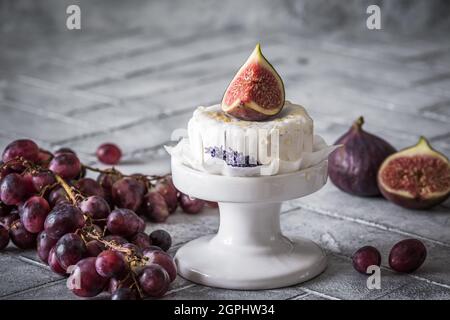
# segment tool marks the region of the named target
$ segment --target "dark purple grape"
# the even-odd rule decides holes
[[[143,232],[139,232],[132,238],[131,242],[139,247],[139,248],[144,249],[151,246],[151,242],[149,237],[150,236]]]
[[[97,257],[101,252],[105,250],[105,247],[100,241],[96,240],[92,240],[88,242],[87,242],[86,246],[87,252],[87,256],[92,257]]]
[[[96,154],[99,161],[105,164],[111,165],[115,165],[119,163],[120,159],[121,159],[122,153],[119,147],[116,145],[112,143],[104,143],[97,148]]]
[[[2,161],[5,163],[16,158],[20,157],[26,160],[33,162],[37,162],[39,158],[39,147],[33,141],[26,139],[22,139],[20,140],[16,140],[10,143],[4,150],[2,157]]]
[[[37,237],[37,253],[39,257],[43,262],[48,263],[48,259],[50,250],[54,247],[58,240],[50,237],[48,235],[45,231],[41,231]]]
[[[406,273],[410,273],[418,269],[422,265],[426,258],[427,254],[426,248],[422,242],[416,239],[406,239],[401,241],[394,245],[390,252],[389,257],[389,264],[392,269],[398,272]]]
[[[95,220],[102,219],[106,219],[110,213],[110,208],[107,202],[102,198],[98,196],[90,196],[82,201],[79,205],[80,210],[85,214],[89,216]],[[104,223],[99,223],[101,220],[97,223],[105,225],[106,221]]]
[[[166,202],[163,196],[159,193],[155,191],[149,191],[144,197],[140,208],[138,212],[140,214],[155,222],[164,222],[168,218],[169,214],[169,210]]]
[[[79,180],[75,183],[75,188],[79,190],[81,194],[87,197],[92,196],[105,197],[103,189],[98,182],[90,178],[84,178]]]
[[[178,205],[178,191],[173,184],[172,179],[171,177],[166,177],[166,178],[159,181],[157,183],[155,187],[155,190],[161,194],[164,198],[170,213],[176,212],[175,211]]]
[[[158,230],[154,230],[154,231],[150,233],[149,237],[152,245],[160,247],[163,251],[167,251],[171,246],[172,242],[172,239],[170,235],[167,231],[160,229]]]
[[[108,278],[103,277],[98,274],[95,267],[95,262],[97,258],[93,257],[91,257],[80,260],[73,269],[70,276],[68,280],[69,287],[75,295],[82,297],[93,297],[101,293],[105,287],[108,283]]]
[[[15,246],[21,249],[27,249],[34,248],[36,244],[36,234],[33,234],[27,231],[20,220],[15,220],[11,225],[9,231],[9,235],[11,239]]]
[[[66,270],[63,268],[61,266],[56,256],[55,247],[53,247],[50,251],[48,256],[48,260],[47,262],[51,270],[56,273],[61,275],[65,275],[66,274]]]
[[[44,223],[47,216],[50,211],[50,207],[48,203],[44,198],[37,196],[33,196],[27,200],[24,204],[21,209],[21,220],[26,230],[32,233],[38,233],[44,230]]]
[[[64,203],[60,203],[60,204],[54,207],[47,217],[45,221],[44,226],[45,230],[50,237],[55,238],[59,238],[68,233],[75,232],[77,229],[82,228],[85,223],[84,217],[80,210],[72,205]]]
[[[155,250],[151,251],[145,251],[147,252],[143,255],[148,258],[147,264],[155,264],[159,265],[165,269],[169,276],[171,282],[175,280],[177,275],[177,268],[175,263],[173,259],[170,255],[163,251]]]
[[[124,238],[120,236],[116,235],[109,235],[104,237],[104,240],[111,242],[113,242],[117,245],[122,245],[129,242]]]
[[[145,222],[137,215],[132,211],[128,209],[115,209],[109,214],[107,221],[107,229],[113,234],[122,236],[126,238],[132,238],[136,233],[141,232],[145,229]]]
[[[9,236],[9,231],[4,226],[0,225],[0,250],[3,250],[8,244],[10,239]]]
[[[142,184],[135,179],[129,177],[125,177],[115,182],[112,188],[112,194],[114,202],[118,208],[124,208],[136,211],[141,205],[145,190]]]
[[[62,236],[57,242],[55,246],[55,250],[58,261],[63,269],[67,269],[69,266],[74,265],[79,261],[85,257],[87,253],[87,249],[83,240],[80,236],[74,233],[69,233]]]
[[[40,148],[39,151],[37,163],[38,164],[41,166],[46,168],[50,162],[53,157],[53,155],[50,151]]]
[[[128,266],[123,254],[119,252],[112,250],[107,250],[100,253],[97,257],[95,264],[96,270],[98,274],[104,277],[109,278],[113,277],[119,279],[123,279],[126,275],[128,271]]]
[[[352,260],[354,268],[359,272],[363,274],[367,274],[367,268],[372,265],[381,266],[381,256],[379,251],[375,248],[371,246],[364,246],[356,251],[353,255]]]
[[[9,215],[11,213],[12,207],[10,206],[5,205],[4,203],[0,201],[0,217],[4,217]]]
[[[184,212],[191,214],[195,214],[200,212],[203,208],[205,204],[204,200],[194,198],[182,193],[181,193],[179,198],[179,202],[181,207]]]
[[[0,224],[2,224],[5,228],[9,229],[12,223],[16,220],[20,219],[20,217],[17,209],[13,209],[9,215],[2,217],[0,217]]]
[[[48,198],[48,202],[53,209],[57,204],[62,203],[67,203],[68,205],[69,201],[67,195],[63,187],[59,186],[57,186],[49,193]]]
[[[78,158],[75,154],[71,153],[57,153],[51,161],[49,165],[49,169],[56,174],[60,176],[64,179],[70,180],[78,177],[81,171],[81,164]]]
[[[56,183],[56,180],[54,176],[51,172],[47,171],[44,171],[33,174],[32,178],[32,182],[34,189],[38,192],[39,192],[46,187],[50,186]]]
[[[147,295],[151,297],[160,297],[164,295],[167,291],[170,283],[170,279],[168,274],[165,269],[160,266],[156,264],[152,264],[143,268],[140,274],[139,279],[139,283],[141,288],[145,293]]]
[[[114,292],[111,297],[111,300],[136,300],[138,299],[138,295],[136,291],[136,290],[129,288],[120,288],[115,291]]]
[[[2,202],[7,205],[17,205],[22,202],[28,197],[29,193],[27,182],[25,180],[22,176],[16,173],[11,173],[2,179],[0,186],[0,197]]]

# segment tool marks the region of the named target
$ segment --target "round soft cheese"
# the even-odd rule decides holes
[[[208,107],[198,107],[194,113],[188,124],[188,136],[192,154],[196,162],[206,163],[213,160],[223,160],[230,167],[252,167],[269,164],[275,160],[290,162],[295,162],[301,159],[303,153],[311,153],[313,149],[313,121],[302,106],[286,101],[283,109],[276,117],[267,121],[246,121],[235,118],[223,112],[220,105],[215,105]]]

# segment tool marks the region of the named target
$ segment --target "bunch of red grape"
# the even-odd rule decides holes
[[[110,292],[113,300],[136,299],[147,296],[160,297],[165,294],[177,273],[176,266],[171,256],[165,252],[171,247],[171,237],[165,230],[155,230],[149,235],[144,232],[145,224],[142,216],[156,222],[164,221],[179,205],[186,213],[197,213],[205,206],[205,201],[192,198],[177,191],[173,184],[170,176],[151,176],[139,174],[125,175],[113,168],[102,170],[83,165],[74,151],[65,147],[53,153],[40,149],[32,140],[15,140],[4,149],[0,166],[0,250],[5,248],[10,240],[20,249],[36,248],[39,258],[50,266],[51,270],[62,275],[70,274],[68,284],[73,293],[82,297],[93,297],[106,290]],[[97,180],[85,177],[86,169],[99,173]]]

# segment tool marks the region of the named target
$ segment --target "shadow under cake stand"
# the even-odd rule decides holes
[[[323,161],[315,166],[295,172],[273,176],[237,177],[215,175],[191,169],[172,157],[172,174],[174,185],[182,192],[197,198],[219,202],[220,224],[217,234],[204,236],[189,242],[177,251],[175,258],[179,273],[182,277],[199,284],[220,288],[250,290],[278,288],[298,284],[319,275],[326,267],[326,256],[322,248],[310,240],[300,237],[288,238],[283,235],[280,228],[280,211],[282,202],[311,194],[318,190],[327,182],[327,161]]]

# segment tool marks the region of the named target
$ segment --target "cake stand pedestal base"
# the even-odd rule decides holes
[[[323,162],[315,167],[294,173],[276,176],[252,177],[231,177],[211,175],[191,169],[172,160],[172,173],[175,186],[183,192],[192,196],[213,201],[219,200],[220,226],[217,234],[205,236],[189,242],[178,250],[175,257],[179,275],[191,281],[208,286],[231,289],[252,290],[277,288],[297,284],[315,277],[326,268],[326,255],[318,245],[307,239],[300,237],[289,239],[282,234],[280,227],[280,210],[282,201],[306,195],[320,189],[326,181],[327,163]],[[228,190],[221,194],[221,190]]]

